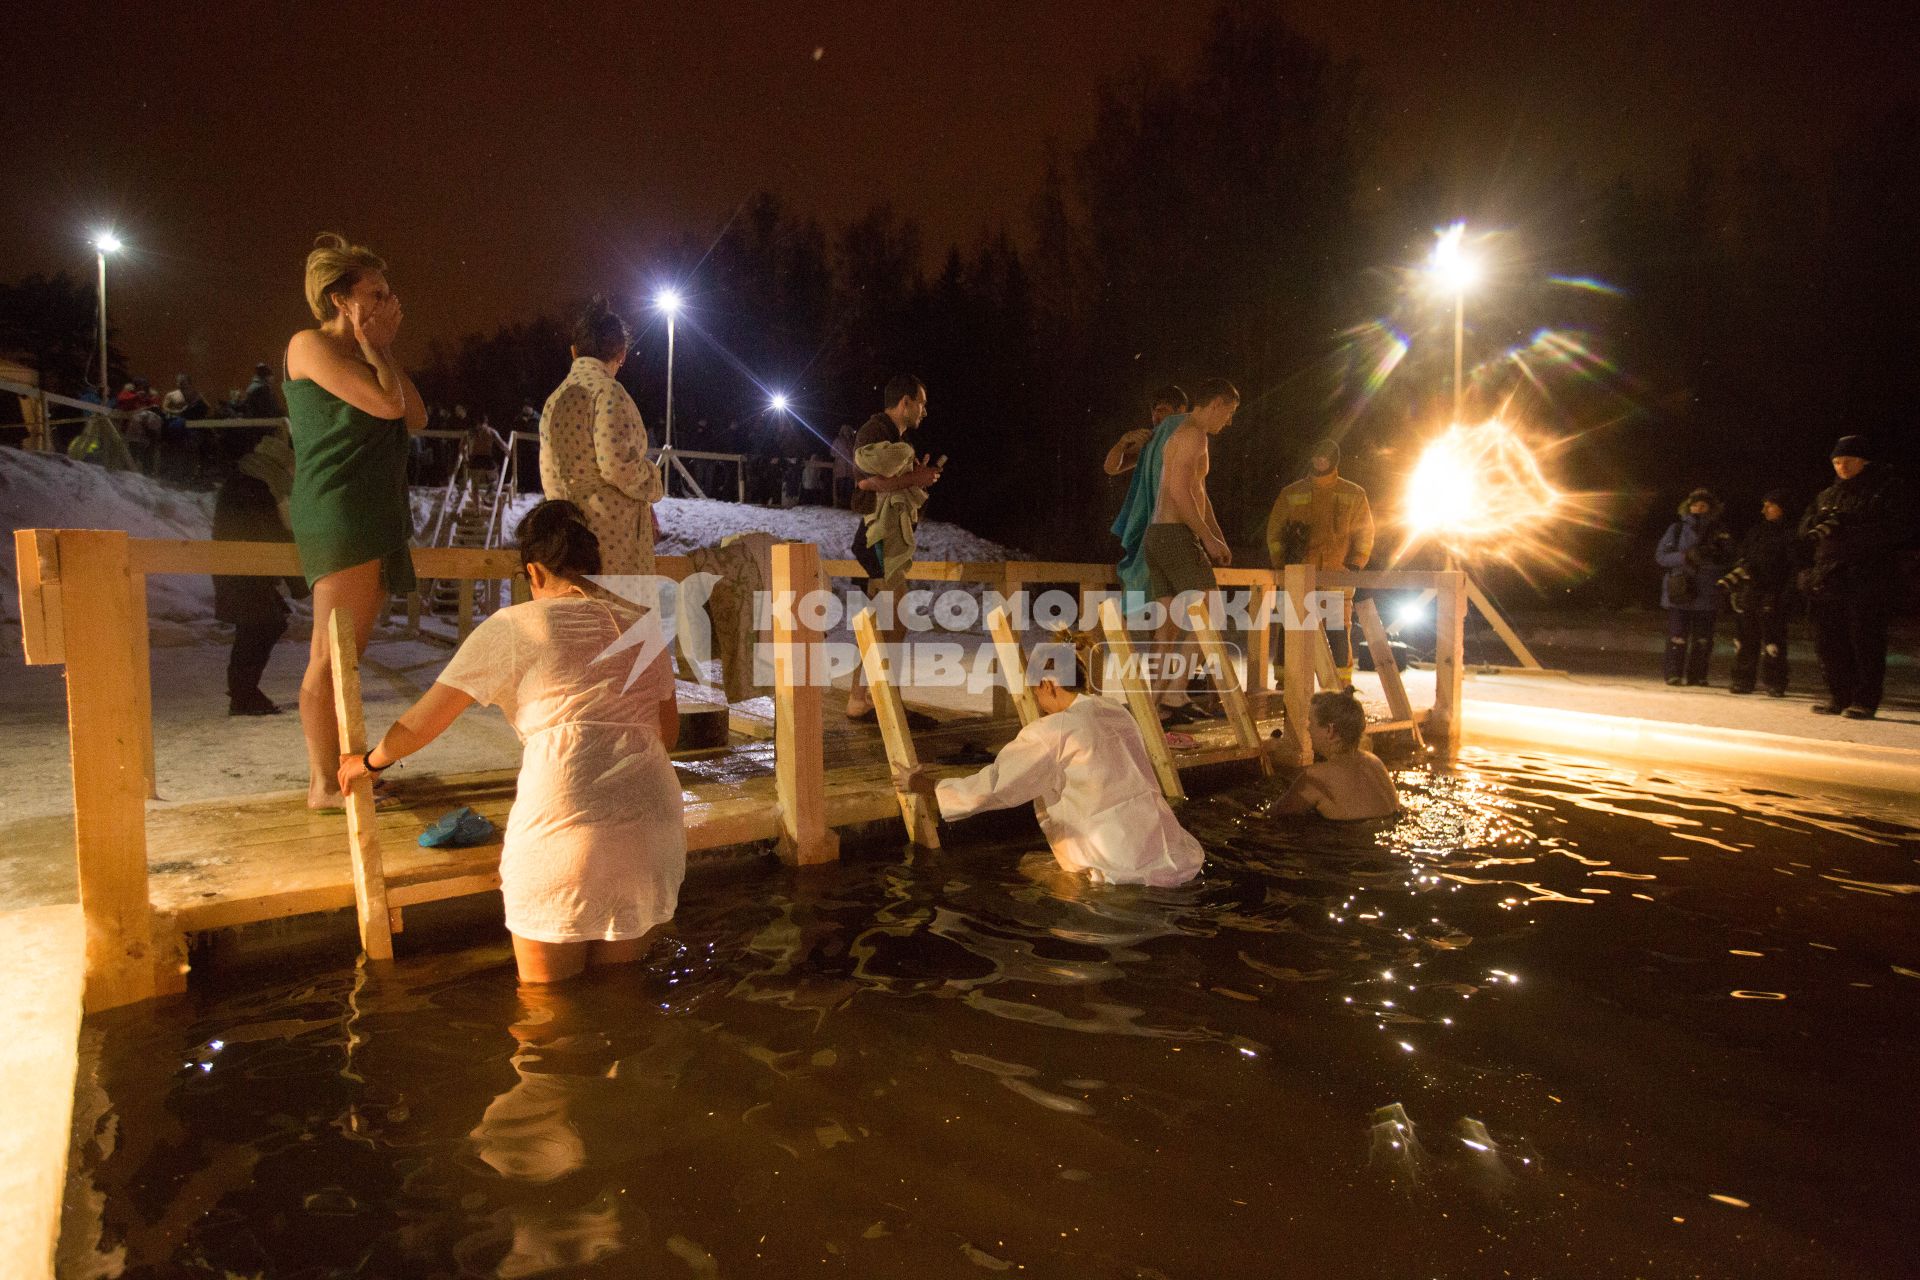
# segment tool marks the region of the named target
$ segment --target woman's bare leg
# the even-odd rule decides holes
[[[371,561],[323,576],[313,585],[313,625],[308,664],[299,692],[300,716],[310,764],[309,808],[339,807],[343,801],[336,784],[340,751],[331,667],[330,618],[334,608],[345,608],[354,624],[358,656],[363,656],[380,607],[386,594],[381,585],[379,561]]]
[[[522,984],[545,984],[563,982],[579,975],[587,965],[590,946],[608,944],[570,943],[550,943],[525,938],[511,934],[519,980]]]

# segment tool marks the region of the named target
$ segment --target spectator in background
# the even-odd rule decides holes
[[[255,365],[253,378],[242,394],[239,406],[239,416],[246,418],[286,418],[286,409],[272,383],[270,366],[263,362]]]
[[[124,386],[116,398],[114,408],[125,416],[121,421],[121,429],[133,458],[143,472],[164,478],[178,469],[170,459],[163,419],[158,411],[160,400],[151,390],[147,378],[136,377]]]
[[[1732,540],[1721,524],[1722,505],[1708,489],[1698,488],[1689,494],[1678,510],[1678,519],[1666,530],[1656,551],[1656,564],[1664,571],[1660,601],[1668,616],[1668,641],[1663,662],[1667,685],[1703,686],[1707,684],[1717,610],[1716,594],[1718,582],[1733,558]]]
[[[647,455],[648,437],[638,408],[615,376],[631,348],[630,332],[624,319],[602,299],[594,299],[576,319],[571,347],[574,362],[568,376],[547,400],[540,422],[540,474],[545,497],[577,504],[593,534],[605,574],[623,576],[652,575],[654,567],[652,507],[665,493],[660,472]]]
[[[1874,461],[1870,440],[1859,434],[1838,439],[1830,455],[1836,481],[1818,495],[1801,520],[1800,536],[1811,544],[1812,564],[1806,572],[1806,588],[1815,630],[1817,655],[1830,696],[1812,708],[1816,714],[1840,714],[1852,719],[1874,719],[1883,693],[1890,613],[1901,586],[1901,553],[1915,537],[1915,514],[1901,477],[1884,462]]]
[[[1272,507],[1266,527],[1266,540],[1273,568],[1282,569],[1288,564],[1306,564],[1332,571],[1364,569],[1370,558],[1376,532],[1365,488],[1340,476],[1341,447],[1329,438],[1315,447],[1307,476],[1284,487]],[[1327,627],[1328,642],[1341,685],[1352,686],[1351,609],[1354,593],[1344,589],[1340,624]]]
[[[851,503],[856,475],[856,470],[853,458],[855,446],[856,430],[852,424],[842,424],[832,445],[833,474],[832,505],[837,508],[845,507]]]
[[[1784,489],[1766,493],[1761,506],[1762,519],[1744,534],[1734,566],[1721,581],[1735,615],[1736,647],[1730,693],[1749,694],[1761,683],[1769,696],[1783,697],[1788,683],[1788,620],[1797,548],[1796,530],[1785,518],[1791,499]]]
[[[289,506],[295,459],[284,428],[265,430],[237,428],[218,432],[228,453],[246,449],[218,490],[212,524],[213,539],[253,542],[292,542]],[[278,715],[282,710],[258,687],[274,647],[286,632],[289,611],[275,578],[258,576],[214,576],[214,617],[235,627],[227,673],[230,716]],[[303,579],[296,577],[284,580],[297,599],[310,594]]]
[[[161,401],[160,408],[165,420],[164,432],[178,435],[188,456],[192,459],[195,478],[210,474],[215,470],[210,453],[219,447],[208,432],[193,433],[186,424],[210,417],[210,409],[186,372],[176,376],[176,385]]]
[[[1177,385],[1169,384],[1153,392],[1149,400],[1150,427],[1128,431],[1111,447],[1103,463],[1104,472],[1110,476],[1118,476],[1134,468],[1141,452],[1161,422],[1171,415],[1187,413],[1191,407],[1187,394]]]

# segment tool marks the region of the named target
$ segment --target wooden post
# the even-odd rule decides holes
[[[889,764],[894,769],[914,769],[919,763],[903,705],[887,670],[885,653],[876,631],[872,610],[868,607],[855,616],[853,625]],[[937,806],[931,798],[896,788],[896,795],[910,841],[930,849],[939,849]]]
[[[1278,594],[1272,586],[1257,587],[1252,617],[1253,624],[1246,655],[1247,665],[1246,687],[1251,692],[1264,693],[1272,690],[1272,627]]]
[[[1186,794],[1166,740],[1165,731],[1159,719],[1153,699],[1137,674],[1132,646],[1119,607],[1114,599],[1108,598],[1101,602],[1100,617],[1107,644],[1120,668],[1120,678],[1128,706],[1140,730],[1164,796],[1171,802],[1185,801]]]
[[[1332,654],[1327,629],[1317,626],[1312,629],[1314,673],[1320,689],[1336,691],[1344,687],[1339,678],[1338,669]]]
[[[456,619],[457,641],[462,643],[470,635],[474,625],[475,599],[478,583],[476,579],[462,578],[456,580]]]
[[[510,604],[516,604],[528,603],[532,598],[529,579],[524,572],[514,573],[510,580],[509,589]]]
[[[392,926],[370,776],[359,779],[345,798],[352,876],[361,943],[369,961],[392,960]],[[328,621],[333,690],[341,754],[357,754],[367,750],[359,676],[357,641],[350,615],[343,609],[334,609]]]
[[[1002,677],[1007,687],[1009,697],[1023,727],[1039,719],[1040,712],[1032,690],[1026,683],[1024,661],[1018,637],[1014,634],[1007,609],[997,607],[989,611],[987,618],[988,629],[994,643]]]
[[[1543,670],[1542,665],[1532,652],[1470,575],[1463,572],[1468,600],[1479,610],[1524,668],[1532,670]]]
[[[79,893],[87,930],[86,1008],[91,1012],[152,998],[157,991],[152,915],[148,893],[145,831],[146,759],[140,686],[128,637],[135,623],[127,534],[122,531],[58,531],[53,565],[38,562],[42,583],[57,582],[63,598],[60,614],[67,671],[68,707]]]
[[[1012,691],[1010,678],[993,686],[991,707],[993,718],[997,720],[1013,717],[1016,713],[1018,696]],[[1007,571],[1002,578],[1001,590],[1008,603],[1007,608],[1018,610],[1013,598],[1024,586],[1023,581],[1011,571]],[[1000,611],[1004,622],[1011,623],[1004,610]],[[1027,722],[1022,714],[1022,724]]]
[[[1203,651],[1216,671],[1215,684],[1230,724],[1240,745],[1254,752],[1263,774],[1271,775],[1272,765],[1265,752],[1257,723],[1252,714],[1226,644],[1209,620],[1206,600],[1191,601],[1188,611],[1188,620]]]
[[[1027,678],[1025,662],[1019,639],[1013,632],[1010,618],[1003,607],[990,610],[987,619],[988,629],[994,643],[1002,676],[1009,689],[1012,702],[1017,711],[1023,728],[1037,721],[1042,714]],[[1034,807],[1036,818],[1044,827],[1047,817],[1045,803],[1035,800]],[[1088,690],[1081,690],[1082,696],[1092,696]]]
[[[1416,745],[1423,741],[1418,725],[1414,723],[1412,710],[1390,642],[1374,601],[1370,598],[1357,603],[1355,614],[1372,659],[1373,668],[1380,682],[1392,722],[1405,722],[1410,728]]]
[[[819,681],[809,679],[811,659],[822,635],[802,620],[798,606],[802,595],[824,587],[818,547],[810,543],[777,543],[772,548],[775,605],[773,613],[776,793],[778,798],[780,834],[777,843],[781,859],[791,865],[808,865],[838,859],[838,837],[827,825],[825,812],[823,690]]]
[[[1290,763],[1304,766],[1312,763],[1313,751],[1307,732],[1315,672],[1315,649],[1319,629],[1309,621],[1308,599],[1315,590],[1315,567],[1310,565],[1287,565],[1283,572],[1284,607],[1282,612],[1283,638],[1283,697],[1286,719],[1283,753]]]
[[[135,702],[132,708],[132,729],[140,734],[147,798],[158,799],[152,712],[150,631],[146,574],[129,572],[130,627],[128,636],[135,675]]]
[[[1467,605],[1466,574],[1456,570],[1437,573],[1436,624],[1435,701],[1428,723],[1428,735],[1443,747],[1448,760],[1457,759],[1461,745],[1464,665],[1464,624]]]
[[[64,629],[59,564],[58,533],[52,529],[16,529],[14,535],[24,657],[26,665],[62,665],[65,661]]]
[[[406,635],[410,638],[419,636],[422,607],[422,593],[417,589],[406,594]]]

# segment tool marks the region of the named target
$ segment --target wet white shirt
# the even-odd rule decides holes
[[[651,506],[664,494],[660,470],[647,458],[647,434],[638,410],[628,393],[600,360],[581,356],[544,406],[539,425],[541,483],[545,498],[571,500],[581,507],[600,544],[603,573],[610,575],[645,575],[653,573]]]
[[[993,764],[966,778],[940,780],[935,795],[942,817],[952,819],[1037,801],[1045,807],[1041,824],[1059,864],[1070,871],[1084,871],[1096,882],[1144,884],[1163,887],[1185,883],[1202,869],[1203,849],[1181,826],[1161,794],[1139,731],[1127,710],[1097,697],[1082,695],[1063,711],[1040,717],[1000,751]]]
[[[686,861],[682,793],[658,732],[658,705],[675,687],[665,647],[635,675],[636,648],[607,652],[641,616],[624,602],[566,596],[520,603],[493,614],[472,631],[437,679],[482,703],[499,706],[524,744],[520,774],[503,844],[501,874],[508,929],[521,937],[553,943],[638,938],[673,915]]]

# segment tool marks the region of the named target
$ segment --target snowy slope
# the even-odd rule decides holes
[[[206,539],[210,534],[213,497],[129,473],[116,473],[58,456],[0,447],[0,522],[6,530],[0,561],[0,623],[19,622],[12,530],[23,527],[124,529],[138,537]],[[668,498],[657,506],[664,531],[660,551],[680,554],[741,531],[763,530],[781,538],[817,542],[827,558],[849,557],[859,518],[846,511],[812,507],[776,509],[710,500]],[[167,643],[212,620],[212,587],[205,577],[156,577],[149,580],[149,608],[158,643]],[[949,523],[929,520],[920,527],[921,558],[932,560],[985,561],[1011,558],[1015,553]],[[413,503],[417,526],[423,526],[439,489],[415,489]],[[539,500],[528,494],[516,499],[507,528]]]

